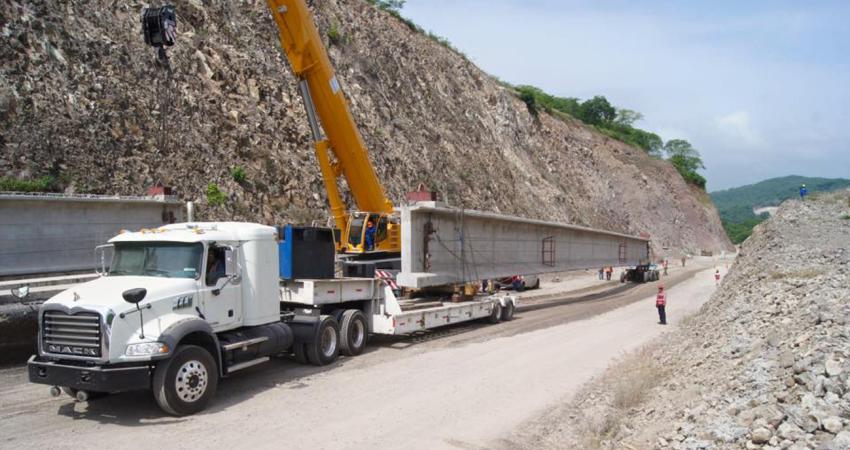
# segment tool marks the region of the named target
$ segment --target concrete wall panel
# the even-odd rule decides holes
[[[161,199],[82,196],[36,195],[14,195],[0,194],[0,276],[69,272],[94,269],[95,263],[94,247],[104,243],[123,229],[137,230],[142,228],[157,227],[165,223],[183,220],[182,203]]]

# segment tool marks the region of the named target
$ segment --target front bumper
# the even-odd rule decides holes
[[[141,365],[113,367],[107,366],[81,366],[41,359],[37,355],[33,355],[27,363],[30,382],[96,392],[117,392],[146,389],[150,388],[153,369],[149,363]]]

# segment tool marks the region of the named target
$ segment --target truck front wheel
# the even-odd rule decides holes
[[[158,405],[166,412],[172,415],[181,416],[193,414],[204,409],[214,395],[217,387],[218,373],[214,358],[208,351],[201,347],[193,345],[178,346],[174,354],[170,359],[160,362],[156,367],[153,379],[153,392]]]

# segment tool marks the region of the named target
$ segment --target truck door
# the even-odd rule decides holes
[[[216,332],[225,330],[239,326],[242,321],[242,291],[241,266],[240,262],[241,252],[237,246],[214,243],[209,245],[206,255],[205,268],[200,296],[205,319]]]

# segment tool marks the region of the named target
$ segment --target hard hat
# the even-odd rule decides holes
[[[801,185],[802,187],[806,187],[806,185],[804,184]]]

